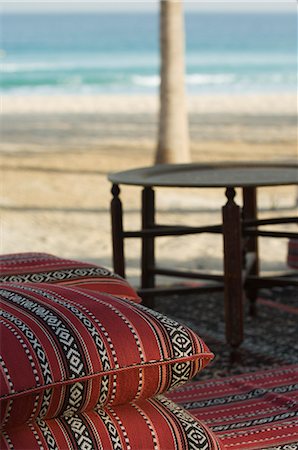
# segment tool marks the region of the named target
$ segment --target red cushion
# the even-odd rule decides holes
[[[14,253],[0,256],[0,282],[36,282],[55,283],[63,285],[73,286],[107,293],[132,300],[139,303],[141,300],[135,291],[124,279],[103,267],[92,264],[74,260],[64,259],[45,253]]]
[[[298,446],[298,417],[297,413],[298,391],[298,364],[264,371],[212,380],[190,383],[167,396],[178,403],[209,426],[217,436],[226,449],[234,450],[265,449],[269,448],[295,450]]]
[[[94,410],[68,417],[64,417],[44,421],[38,420],[32,423],[6,429],[2,435],[1,449],[10,449],[13,445],[14,450],[63,449],[76,449],[93,450],[97,449],[112,450],[130,449],[135,450],[167,450],[181,449],[206,450],[210,449],[217,450],[221,448],[215,436],[206,426],[173,403],[159,395],[158,399],[145,400],[132,404],[113,407],[108,407],[104,410],[98,408]]]
[[[288,243],[288,251],[287,260],[288,266],[294,268],[294,269],[298,269],[298,239],[290,239]]]
[[[5,424],[11,423],[15,425],[37,417],[51,418],[63,414],[70,414],[94,408],[96,404],[105,405],[123,404],[136,399],[148,398],[173,388],[189,380],[214,357],[202,340],[189,329],[173,320],[130,301],[95,292],[57,285],[32,283],[1,283],[0,290],[2,308],[0,312],[2,345],[1,397],[0,402],[2,418]]]

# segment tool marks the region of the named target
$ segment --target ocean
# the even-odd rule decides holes
[[[117,94],[157,93],[159,84],[158,13],[127,13],[35,14],[1,14],[1,40],[0,49],[1,83],[0,90],[2,94],[90,94],[94,93]],[[211,13],[187,12],[185,16],[186,46],[186,80],[187,90],[190,94],[203,93],[297,92],[297,23],[296,14],[284,13]]]

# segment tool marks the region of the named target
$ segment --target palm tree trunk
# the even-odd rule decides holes
[[[184,77],[185,68],[184,65],[184,27],[182,5],[181,0],[160,0],[160,40],[161,62],[161,71],[159,126],[158,143],[155,163],[186,163],[190,161],[188,122],[186,107],[186,101]]]

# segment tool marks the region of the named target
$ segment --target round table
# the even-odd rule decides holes
[[[113,185],[112,190],[113,197],[111,205],[114,271],[120,275],[125,277],[124,238],[138,237],[142,239],[142,277],[140,294],[144,295],[148,305],[152,305],[152,296],[173,291],[173,288],[161,289],[155,287],[155,274],[205,279],[216,281],[216,285],[211,285],[210,289],[224,288],[226,335],[227,341],[233,348],[237,348],[243,340],[243,307],[244,287],[251,302],[251,312],[255,313],[255,300],[259,286],[283,285],[290,282],[288,278],[262,278],[259,274],[258,245],[258,235],[287,238],[291,237],[298,238],[298,233],[270,231],[263,231],[257,228],[261,225],[298,222],[296,217],[278,218],[257,220],[257,188],[267,186],[298,185],[298,165],[287,163],[250,163],[180,164],[169,164],[146,167],[110,174],[108,178]],[[196,188],[225,188],[227,202],[222,209],[222,223],[218,225],[193,227],[185,226],[159,225],[155,223],[155,187]],[[159,236],[204,233],[223,233],[224,249],[224,274],[220,276],[158,268],[155,261],[155,238]],[[121,185],[142,186],[142,230],[126,231],[123,228],[123,211],[119,187]],[[243,204],[241,209],[235,202],[236,188],[242,188]],[[174,287],[175,291],[186,289]],[[209,289],[204,285],[203,290]]]

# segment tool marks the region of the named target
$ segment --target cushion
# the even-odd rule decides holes
[[[6,429],[2,435],[1,449],[25,450],[77,449],[92,450],[96,449],[113,450],[129,449],[134,450],[158,450],[189,449],[196,450],[221,449],[220,445],[214,435],[206,426],[179,407],[160,395],[157,399],[144,400],[136,403],[121,406],[109,407],[103,410],[98,407],[91,411],[70,416],[65,416],[58,419],[43,420],[39,419],[32,423]]]
[[[1,283],[0,288],[1,309],[0,319],[2,342],[2,363],[0,401],[2,421],[5,425],[22,423],[37,417],[50,418],[92,409],[97,405],[120,405],[139,399],[148,398],[176,387],[193,377],[212,359],[213,355],[201,338],[189,329],[173,320],[130,301],[102,293],[57,285],[33,283]]]
[[[298,269],[298,239],[289,239],[288,243],[288,247],[287,262],[288,266],[295,269]]]
[[[139,303],[141,300],[134,290],[124,279],[103,267],[92,264],[74,260],[64,259],[45,253],[14,253],[0,256],[0,282],[37,282],[56,283],[66,285],[76,286],[101,292],[105,292],[117,296],[130,299]]]
[[[297,411],[298,391],[298,365],[291,365],[268,370],[263,370],[247,374],[231,376],[223,378],[189,383],[173,392],[166,395],[178,403],[193,415],[199,418],[215,433],[225,449],[236,450],[261,449],[292,450],[298,449],[298,415]]]

